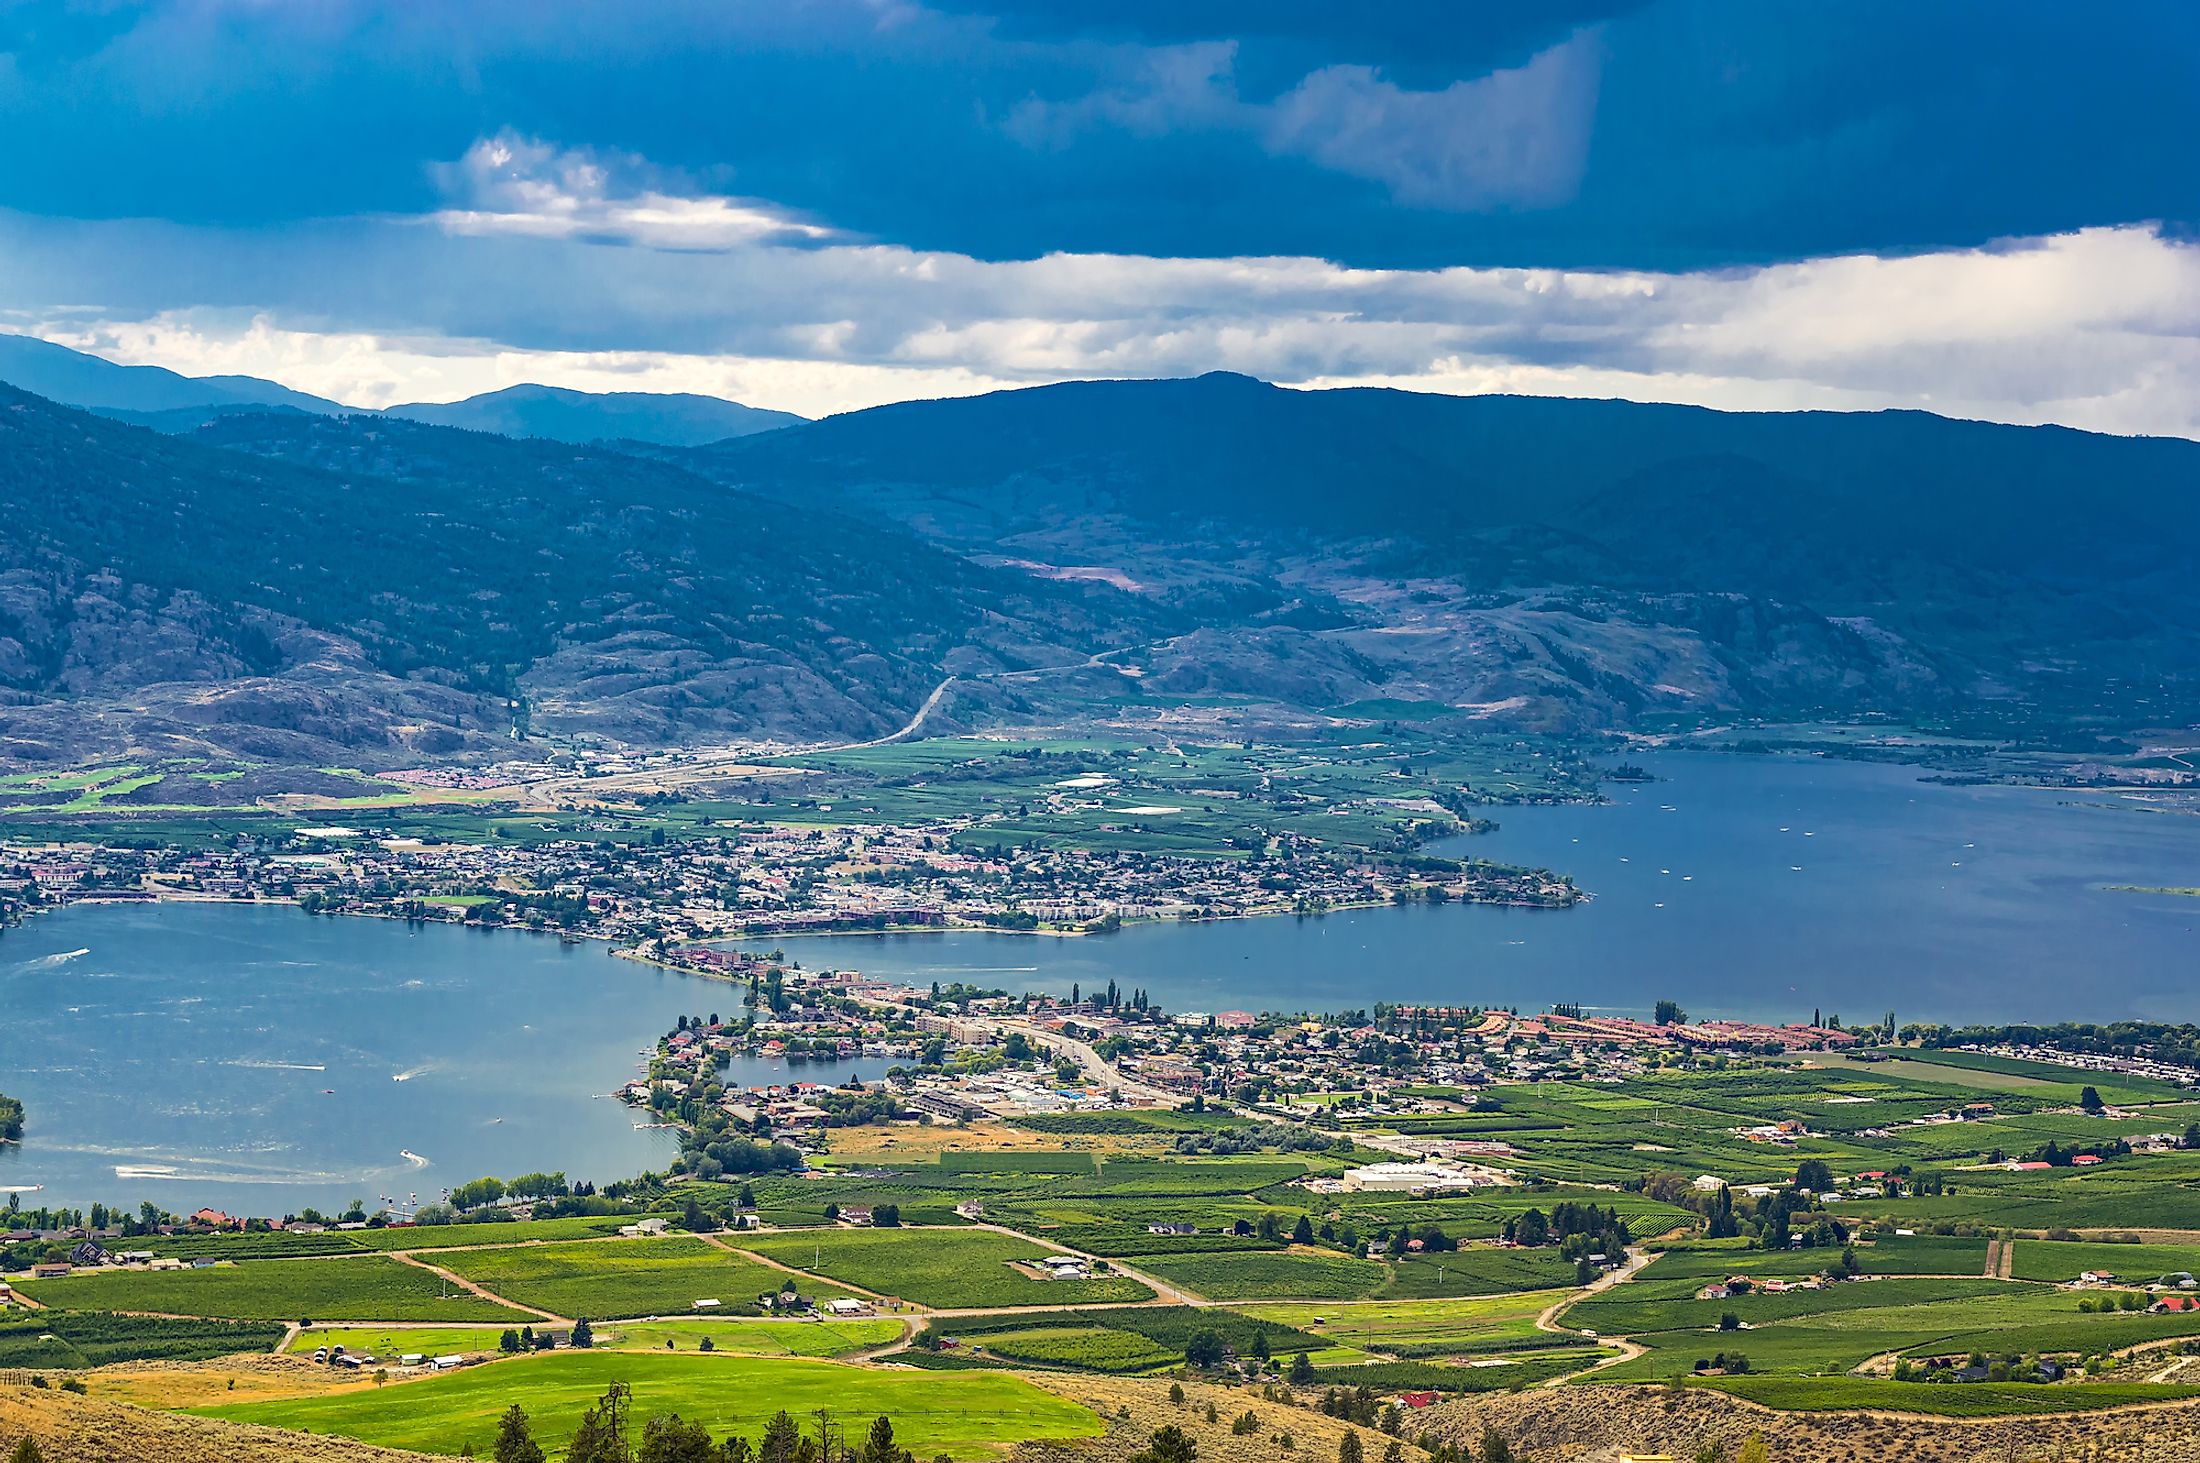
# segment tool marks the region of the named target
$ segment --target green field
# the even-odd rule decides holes
[[[1058,1252],[1040,1244],[991,1231],[968,1229],[850,1229],[740,1237],[732,1242],[800,1270],[811,1272],[883,1295],[942,1309],[1119,1302],[1149,1299],[1152,1291],[1124,1276],[1098,1276],[1084,1280],[1036,1279],[1013,1265]]]
[[[1552,1290],[1483,1297],[1426,1301],[1372,1302],[1328,1306],[1300,1303],[1249,1304],[1240,1308],[1247,1314],[1303,1330],[1357,1350],[1385,1352],[1404,1357],[1447,1356],[1519,1349],[1522,1344],[1543,1341],[1567,1345],[1568,1339],[1537,1330],[1533,1319],[1546,1307],[1566,1298],[1570,1291]]]
[[[707,1336],[716,1350],[732,1354],[775,1356],[834,1357],[887,1345],[904,1332],[904,1322],[888,1319],[805,1321],[695,1319],[678,1321],[608,1322],[594,1328],[594,1344],[599,1349],[633,1351],[696,1350]],[[294,1353],[310,1353],[320,1347],[340,1344],[354,1352],[365,1351],[383,1360],[407,1354],[435,1355],[497,1352],[502,1328],[482,1327],[316,1327],[300,1332],[287,1349]]]
[[[284,1334],[281,1324],[194,1319],[184,1320],[79,1312],[51,1311],[31,1314],[12,1308],[0,1312],[0,1369],[80,1369],[128,1361],[196,1361],[240,1353],[267,1351]]]
[[[1866,1378],[1750,1377],[1704,1379],[1690,1384],[1722,1391],[1769,1407],[1789,1411],[1842,1411],[1862,1409],[1967,1418],[2082,1412],[2156,1402],[2176,1401],[2200,1396],[2200,1387],[2127,1383],[2054,1385],[2003,1383],[1930,1384]]]
[[[759,1295],[777,1291],[792,1277],[750,1259],[729,1253],[692,1236],[651,1239],[568,1242],[497,1249],[444,1252],[437,1260],[454,1273],[514,1302],[568,1317],[599,1318],[691,1314],[697,1300],[716,1299],[726,1311],[755,1313]],[[845,1293],[830,1285],[807,1288],[805,1292],[837,1296]]]
[[[1518,1290],[1551,1288],[1570,1283],[1575,1269],[1553,1251],[1468,1248],[1445,1254],[1392,1261],[1370,1260],[1334,1252],[1298,1248],[1285,1252],[1222,1252],[1140,1260],[1139,1265],[1161,1279],[1213,1300],[1291,1299],[1417,1299],[1500,1294]]]
[[[63,1309],[126,1311],[250,1320],[329,1318],[348,1320],[531,1320],[524,1313],[461,1291],[422,1269],[380,1255],[345,1259],[258,1260],[180,1271],[113,1271],[18,1283],[25,1293],[47,1306]]]
[[[368,1391],[204,1409],[207,1415],[351,1437],[387,1446],[450,1454],[469,1446],[477,1457],[491,1454],[497,1416],[514,1403],[525,1409],[545,1450],[557,1457],[585,1410],[615,1380],[631,1385],[634,1428],[658,1412],[675,1412],[721,1436],[736,1432],[755,1440],[772,1414],[783,1409],[810,1426],[818,1409],[827,1409],[851,1438],[882,1413],[893,1420],[897,1441],[926,1459],[942,1453],[961,1459],[994,1455],[1020,1440],[1044,1441],[1096,1436],[1103,1426],[1092,1413],[1006,1373],[870,1370],[821,1361],[710,1355],[564,1352],[491,1364]]]

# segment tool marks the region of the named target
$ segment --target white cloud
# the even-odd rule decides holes
[[[1892,259],[1858,256],[1700,274],[1538,269],[1376,270],[1304,258],[1180,259],[1064,254],[1001,263],[786,229],[777,209],[711,197],[628,160],[503,137],[479,145],[451,178],[455,208],[430,220],[366,220],[273,233],[232,233],[145,221],[78,222],[0,217],[1,320],[101,353],[197,373],[246,372],[361,405],[454,397],[528,380],[589,389],[696,390],[813,415],[878,402],[1088,376],[1159,376],[1228,368],[1291,384],[1377,383],[1448,391],[1505,390],[1617,395],[1744,408],[1916,406],[1961,416],[2200,437],[2200,247],[2139,226]]]
[[[1539,54],[1524,65],[1429,92],[1403,90],[1367,66],[1339,65],[1315,71],[1266,111],[1267,145],[1276,152],[1307,157],[1323,167],[1382,182],[1401,203],[1460,211],[1553,205],[1572,199],[1585,164],[1596,102],[1600,57],[1595,36],[1584,33]]]
[[[455,234],[501,234],[637,244],[655,248],[720,251],[755,244],[817,242],[833,237],[831,231],[756,201],[692,192],[671,191],[679,182],[660,183],[644,160],[627,155],[584,150],[564,150],[509,132],[476,142],[459,161],[432,170],[455,204],[430,216],[430,221]]]

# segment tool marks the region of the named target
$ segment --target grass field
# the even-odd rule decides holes
[[[1218,1300],[1293,1299],[1317,1300],[1418,1299],[1486,1295],[1563,1286],[1573,1279],[1574,1267],[1549,1250],[1463,1249],[1452,1253],[1394,1261],[1375,1261],[1329,1251],[1300,1248],[1287,1251],[1211,1253],[1139,1260],[1140,1267],[1195,1294]]]
[[[1123,1276],[1097,1276],[1088,1280],[1045,1280],[1028,1275],[1013,1264],[1058,1252],[1040,1244],[991,1231],[970,1229],[887,1229],[883,1230],[826,1230],[733,1239],[734,1243],[793,1267],[889,1296],[943,1309],[1133,1301],[1148,1299],[1153,1293],[1142,1284]]]
[[[349,1259],[261,1260],[182,1271],[117,1271],[19,1283],[22,1289],[42,1304],[61,1309],[126,1311],[250,1320],[336,1319],[351,1320],[531,1320],[523,1313],[456,1289],[428,1272],[384,1256],[363,1256]]]
[[[788,1277],[784,1273],[688,1236],[657,1239],[569,1242],[513,1248],[443,1252],[437,1263],[505,1298],[563,1316],[599,1318],[690,1314],[697,1299],[719,1299],[724,1310],[755,1312],[760,1294],[779,1290]],[[845,1294],[831,1285],[809,1288],[828,1295]]]
[[[755,1440],[772,1414],[783,1409],[812,1427],[816,1410],[827,1409],[851,1439],[882,1413],[893,1420],[897,1441],[926,1459],[942,1453],[958,1458],[991,1457],[1018,1441],[1071,1439],[1098,1435],[1103,1425],[1090,1411],[1000,1371],[939,1372],[870,1370],[819,1361],[710,1355],[565,1352],[486,1365],[412,1382],[333,1396],[202,1409],[211,1415],[321,1433],[331,1432],[388,1446],[454,1455],[469,1445],[477,1457],[491,1454],[497,1417],[511,1404],[524,1407],[545,1450],[558,1457],[584,1411],[615,1380],[631,1385],[634,1427],[653,1414],[670,1411],[703,1424],[717,1437],[736,1432]]]
[[[1403,1356],[1463,1355],[1482,1351],[1515,1349],[1521,1342],[1545,1338],[1557,1343],[1562,1339],[1537,1330],[1533,1319],[1545,1308],[1571,1292],[1552,1290],[1484,1297],[1427,1301],[1379,1302],[1326,1306],[1305,1303],[1255,1304],[1239,1307],[1247,1314],[1303,1330],[1362,1351],[1381,1351]]]
[[[904,1323],[888,1319],[801,1322],[769,1320],[701,1320],[610,1322],[594,1328],[594,1341],[599,1350],[694,1351],[707,1336],[716,1350],[732,1354],[775,1356],[834,1357],[887,1345],[903,1333]],[[386,1359],[406,1354],[439,1355],[497,1352],[502,1328],[315,1327],[298,1333],[287,1350],[305,1355],[322,1346],[339,1344]]]

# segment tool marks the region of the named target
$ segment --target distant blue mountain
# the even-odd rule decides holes
[[[688,394],[628,393],[591,393],[531,384],[517,386],[451,403],[416,403],[387,407],[382,414],[435,425],[576,443],[606,440],[629,440],[674,446],[695,446],[803,423],[805,419],[792,413],[756,408],[716,397]]]
[[[415,403],[391,407],[379,414],[436,425],[576,443],[623,439],[679,447],[696,446],[803,422],[799,416],[701,395],[640,393],[590,393],[536,385],[522,385],[450,403]],[[190,432],[222,417],[244,412],[286,410],[321,415],[373,413],[250,376],[189,377],[157,366],[126,366],[29,336],[0,334],[0,382],[105,416],[172,434]]]
[[[47,398],[96,412],[128,418],[176,414],[173,429],[187,429],[220,412],[281,407],[329,415],[352,410],[342,404],[248,376],[189,377],[157,366],[126,366],[29,336],[0,334],[0,380]]]

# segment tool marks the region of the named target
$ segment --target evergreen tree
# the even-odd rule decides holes
[[[545,1453],[532,1438],[529,1423],[523,1410],[517,1403],[509,1407],[500,1420],[493,1453],[494,1463],[544,1463]]]
[[[758,1451],[760,1463],[793,1463],[800,1437],[798,1426],[786,1411],[781,1410],[767,1423]]]
[[[637,1463],[713,1463],[715,1450],[707,1431],[699,1424],[684,1421],[676,1414],[660,1414],[650,1418],[644,1425],[642,1443],[637,1456]]]
[[[1348,1430],[1340,1441],[1338,1453],[1338,1463],[1364,1463],[1364,1450],[1357,1431]]]

